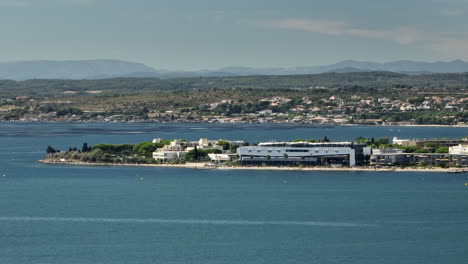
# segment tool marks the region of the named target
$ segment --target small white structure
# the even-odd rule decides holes
[[[156,160],[164,160],[162,161],[170,160],[178,158],[184,158],[188,152],[189,151],[156,151],[158,152],[153,152],[153,158]]]
[[[458,155],[468,155],[468,145],[459,144],[458,146],[449,147],[449,154]]]
[[[196,144],[193,144],[198,146],[199,149],[218,149],[222,150],[223,149],[222,146],[219,146],[215,144],[219,141],[211,140],[210,140],[206,138],[200,138],[197,145],[196,143],[197,142],[192,142]]]
[[[403,153],[403,149],[398,149],[390,148],[385,149],[373,148],[372,150],[372,154],[376,155],[393,154],[401,154]]]
[[[263,115],[271,115],[273,113],[271,109],[264,109],[266,110],[262,110],[258,112],[258,114]]]
[[[372,155],[373,151],[373,148],[371,147],[363,147],[363,154],[364,156],[368,156]]]
[[[404,145],[406,146],[410,140],[408,139],[399,139],[396,137],[394,137],[392,141],[393,144]]]
[[[208,146],[209,144],[209,140],[206,138],[200,138],[198,142],[198,146],[205,147],[203,146]]]
[[[210,156],[211,161],[218,162],[230,161],[231,159],[231,155],[227,154],[208,154],[209,158]]]

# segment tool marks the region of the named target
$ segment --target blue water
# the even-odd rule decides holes
[[[0,263],[248,263],[466,263],[468,258],[468,196],[468,175],[439,173],[259,171],[199,170],[173,168],[86,167],[40,164],[35,161],[41,158],[47,145],[63,149],[73,146],[80,147],[82,143],[134,143],[156,137],[196,139],[200,137],[238,139],[252,141],[321,138],[326,135],[333,140],[350,140],[359,136],[370,137],[459,137],[468,135],[467,128],[385,127],[347,127],[325,128],[243,125],[238,126],[220,125],[94,124],[18,124],[0,123]]]

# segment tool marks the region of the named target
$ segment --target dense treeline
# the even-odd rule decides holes
[[[94,80],[32,80],[22,81],[0,80],[0,90],[3,96],[16,96],[20,94],[27,94],[33,96],[49,96],[68,91],[83,93],[87,91],[108,91],[121,94],[163,91],[181,91],[215,89],[249,88],[264,89],[307,89],[313,87],[339,88],[360,87],[405,88],[414,86],[436,88],[461,87],[466,88],[468,81],[468,73],[440,74],[414,75],[408,75],[390,72],[358,72],[354,73],[329,73],[305,75],[279,76],[253,76],[231,77],[208,77],[167,79],[147,78],[121,78]]]
[[[61,151],[49,146],[47,147],[46,152],[48,154],[47,159],[54,160],[64,159],[70,161],[75,161],[97,163],[128,163],[151,164],[158,162],[159,161],[154,160],[152,154],[158,149],[170,144],[170,141],[166,140],[162,140],[158,143],[146,142],[142,142],[135,144],[98,144],[93,146],[89,146],[85,142],[80,150],[76,147],[71,147],[66,151]],[[215,153],[222,153],[222,150],[214,148],[212,149],[197,149],[195,146],[195,149],[189,151],[185,158],[171,160],[172,163],[183,163],[188,161],[192,162],[209,161],[208,154]],[[238,146],[232,146],[226,146],[227,150],[235,151]],[[225,147],[225,142],[221,141],[220,140],[219,145]]]

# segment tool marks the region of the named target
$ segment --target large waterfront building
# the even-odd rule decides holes
[[[468,144],[468,138],[445,138],[423,139],[399,139],[396,137],[393,138],[393,143],[396,144],[403,146],[411,146],[424,147],[426,143],[434,143],[436,146],[441,147],[447,147],[456,146],[460,144]]]
[[[349,166],[362,165],[365,155],[370,155],[370,148],[365,144],[361,144],[353,142],[326,142],[320,143],[298,142],[269,142],[267,143],[261,143],[256,146],[245,146],[237,148],[237,153],[239,157],[239,162],[243,165],[268,165],[272,166],[291,165],[320,166],[320,165]]]
[[[382,153],[378,154],[373,154],[370,159],[370,164],[375,165],[422,165],[429,166],[427,165],[440,166],[468,166],[468,154],[462,155],[458,154],[440,153]]]

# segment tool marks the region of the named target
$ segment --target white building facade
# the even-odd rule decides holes
[[[468,155],[468,145],[460,144],[461,145],[450,147],[449,148],[449,154],[458,155]]]
[[[356,150],[362,155],[364,146],[359,144],[355,144],[352,142],[335,142],[319,143],[297,142],[272,142],[270,143],[261,143],[257,146],[250,146],[238,147],[237,152],[240,163],[246,165],[250,164],[255,165],[263,164],[268,165],[299,165],[314,166],[327,165],[350,166],[356,166]]]

